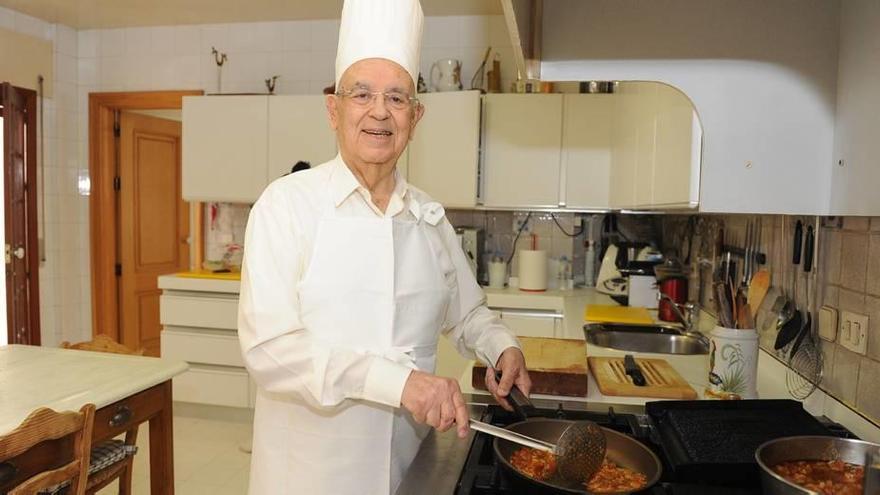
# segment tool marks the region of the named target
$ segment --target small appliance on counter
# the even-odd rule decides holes
[[[482,255],[484,251],[484,232],[482,229],[470,227],[457,227],[455,231],[472,271],[479,282],[485,284],[485,267],[483,266]]]
[[[602,258],[596,288],[598,292],[609,295],[619,303],[626,304],[630,293],[629,277],[633,275],[641,275],[653,277],[653,267],[662,261],[662,255],[651,247],[644,244],[632,243],[618,243],[616,244],[609,244]],[[646,284],[639,284],[640,287]]]
[[[689,271],[675,260],[671,259],[661,265],[657,265],[654,270],[660,292],[666,295],[677,304],[681,305],[686,303],[688,298],[688,281]],[[660,320],[670,322],[679,322],[671,303],[665,299],[659,302],[659,307],[658,316]]]

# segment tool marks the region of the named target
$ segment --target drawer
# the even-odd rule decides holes
[[[189,370],[173,378],[173,399],[177,401],[215,405],[248,408],[250,401],[249,382],[250,378],[246,370],[226,369],[201,365],[191,365]]]
[[[203,297],[186,295],[163,294],[160,298],[160,321],[163,325],[237,330],[238,298]]]
[[[561,315],[549,312],[547,313],[534,311],[502,310],[501,320],[515,335],[527,337],[555,337],[555,328],[557,320],[561,321]]]
[[[196,363],[244,367],[239,341],[236,332],[212,330],[201,330],[188,328],[166,327],[161,333],[161,357],[186,361],[190,363]]]

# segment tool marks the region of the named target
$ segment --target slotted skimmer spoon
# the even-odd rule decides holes
[[[503,428],[471,419],[470,426],[475,430],[535,449],[551,453],[556,455],[557,471],[562,478],[579,483],[583,483],[590,479],[601,466],[605,456],[606,442],[604,434],[596,423],[588,421],[577,421],[572,423],[562,434],[556,444],[534,438]]]

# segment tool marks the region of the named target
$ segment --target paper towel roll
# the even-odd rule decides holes
[[[533,291],[543,291],[547,289],[547,252],[542,250],[519,250],[519,286],[520,290]]]

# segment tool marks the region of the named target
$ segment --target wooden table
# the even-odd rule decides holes
[[[13,431],[34,409],[48,407],[57,411],[78,410],[83,404],[92,403],[97,407],[92,443],[105,441],[122,433],[134,425],[149,421],[150,447],[150,485],[152,495],[174,494],[173,459],[172,399],[171,378],[187,369],[187,363],[154,358],[18,345],[0,346],[0,432]],[[10,479],[0,479],[0,493],[4,493],[12,486],[63,459],[62,445],[47,443],[9,461],[17,471]]]

